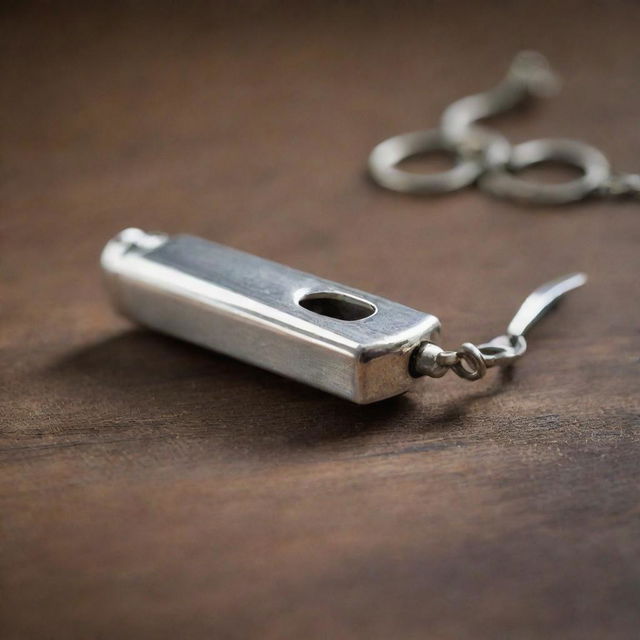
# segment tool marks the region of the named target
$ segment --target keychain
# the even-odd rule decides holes
[[[465,343],[451,352],[438,346],[440,323],[436,317],[374,295],[331,282],[243,252],[187,235],[170,236],[127,228],[106,245],[101,259],[114,304],[123,314],[142,324],[362,404],[378,401],[406,392],[420,376],[440,378],[450,369],[464,380],[479,380],[489,368],[510,366],[527,351],[525,334],[564,294],[586,282],[584,273],[569,274],[541,286],[528,296],[503,334],[484,344]],[[532,51],[516,56],[505,79],[493,89],[458,100],[444,111],[439,128],[394,136],[376,146],[369,156],[369,169],[376,182],[390,189],[410,193],[446,193],[474,183],[495,195],[531,203],[558,204],[572,202],[591,195],[640,197],[640,175],[613,173],[605,156],[598,150],[581,142],[564,139],[534,140],[512,146],[504,136],[475,122],[509,109],[528,97],[550,95],[558,89],[559,81],[543,56]],[[540,184],[519,179],[514,172],[545,161],[563,162],[583,171],[580,178],[560,184]],[[427,176],[400,170],[397,165],[409,156],[437,150],[451,152],[457,160],[451,170]]]
[[[115,307],[129,318],[151,328],[244,361],[361,404],[371,403],[406,392],[420,376],[441,377],[450,369],[466,380],[482,379],[488,368],[509,366],[526,352],[525,332],[567,292],[585,283],[584,274],[570,274],[540,287],[526,299],[510,323],[505,334],[479,346],[466,342],[456,351],[447,351],[438,346],[440,323],[436,317],[374,295],[344,286],[225,246],[188,235],[169,236],[132,228],[122,231],[106,245],[100,260]]]
[[[512,146],[504,136],[475,122],[507,111],[528,98],[549,96],[558,91],[560,82],[543,55],[532,51],[525,51],[516,56],[504,80],[495,87],[485,92],[463,98],[453,103],[443,112],[439,128],[396,135],[378,144],[371,152],[368,163],[371,176],[380,185],[394,191],[416,194],[440,194],[455,191],[476,183],[480,189],[495,196],[532,204],[556,205],[574,202],[590,196],[612,197],[616,196],[640,198],[640,175],[613,172],[605,155],[596,148],[579,141],[561,138],[532,140]],[[576,179],[557,184],[544,184],[519,178],[516,174],[531,166],[547,162],[554,162],[568,165],[580,171],[582,175]],[[454,167],[447,171],[429,174],[419,174],[397,168],[401,162],[413,156],[434,151],[445,151],[455,156]]]

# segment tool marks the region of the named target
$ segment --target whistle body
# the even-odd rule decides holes
[[[383,298],[356,290],[222,245],[187,235],[167,236],[128,228],[110,241],[103,250],[101,263],[115,307],[127,317],[148,327],[233,357],[361,404],[372,403],[404,392],[415,382],[410,372],[410,361],[415,348],[439,334],[439,322],[437,318]]]

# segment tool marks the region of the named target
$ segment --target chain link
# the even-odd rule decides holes
[[[592,196],[640,198],[640,175],[613,173],[607,158],[601,151],[581,141],[558,138],[531,140],[514,146],[497,131],[478,125],[478,121],[505,112],[524,100],[554,94],[559,88],[559,80],[542,54],[529,51],[517,55],[504,79],[492,89],[457,100],[444,110],[437,128],[406,133],[392,137],[378,144],[371,152],[368,163],[371,175],[381,186],[399,192],[418,194],[440,194],[455,191],[475,183],[482,190],[494,196],[531,204],[556,205],[574,202]],[[447,171],[425,174],[410,172],[399,167],[402,161],[413,155],[445,150],[455,158],[453,167]],[[549,162],[565,164],[578,170],[582,176],[560,183],[544,183],[521,178],[517,175],[531,166]]]
[[[586,276],[580,272],[563,276],[540,286],[526,298],[508,325],[507,332],[485,343],[478,345],[468,342],[463,343],[456,351],[448,351],[431,342],[425,342],[417,348],[411,363],[411,372],[415,377],[426,376],[438,378],[444,376],[450,368],[461,378],[472,381],[481,379],[489,368],[510,366],[526,352],[528,345],[523,335],[542,317],[568,292],[586,283]]]
[[[485,376],[487,369],[495,364],[492,360],[493,356],[484,354],[479,347],[471,343],[463,343],[457,351],[448,351],[432,343],[425,343],[418,351],[414,360],[413,367],[414,375],[419,376],[425,375],[437,378],[444,376],[451,369],[460,377],[467,380],[474,381],[480,379]]]

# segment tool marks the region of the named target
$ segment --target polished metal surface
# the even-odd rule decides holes
[[[415,381],[409,367],[413,352],[423,342],[436,339],[440,322],[433,316],[367,293],[313,276],[261,258],[191,236],[152,234],[129,228],[109,242],[103,251],[101,262],[114,303],[123,314],[144,325],[303,382],[358,403],[373,402],[405,392]]]
[[[510,366],[527,351],[527,343],[524,336],[561,298],[569,292],[585,284],[586,276],[581,273],[573,273],[543,284],[530,294],[521,305],[508,326],[506,334],[498,336],[490,341],[476,346],[469,342],[463,343],[457,351],[447,351],[432,343],[423,344],[418,350],[412,362],[414,375],[425,375],[436,378],[442,377],[450,368],[460,377],[471,381],[483,378],[488,368]]]
[[[376,145],[369,156],[368,165],[371,176],[383,187],[404,193],[423,194],[439,194],[458,190],[476,182],[479,188],[494,196],[531,204],[556,205],[574,202],[590,196],[623,197],[640,198],[640,174],[612,173],[608,159],[598,149],[579,141],[558,138],[533,140],[514,146],[503,136],[487,127],[478,125],[477,121],[504,112],[531,97],[549,96],[558,91],[560,82],[543,55],[526,50],[515,57],[505,78],[494,88],[456,101],[443,111],[439,128],[394,136]],[[547,162],[565,164],[577,170],[582,174],[579,178],[555,185],[519,178],[516,174],[534,165]],[[444,150],[454,157],[454,166],[449,171],[427,174],[405,171],[398,166],[410,156]]]
[[[585,284],[588,278],[582,273],[573,273],[548,282],[538,288],[527,297],[508,325],[507,332],[508,336],[523,336],[567,293]]]
[[[506,333],[478,346],[466,341],[455,351],[447,351],[435,344],[441,326],[435,316],[218,244],[187,235],[170,236],[127,228],[107,244],[100,258],[114,304],[126,316],[149,327],[239,359],[364,405],[405,392],[418,376],[441,377],[450,369],[466,380],[478,380],[493,366],[509,366],[527,351],[524,334],[565,294],[585,283],[585,274],[571,274],[544,284],[528,296],[511,321]]]

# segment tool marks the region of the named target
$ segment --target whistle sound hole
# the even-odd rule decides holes
[[[354,321],[363,319],[373,315],[376,311],[376,307],[372,304],[366,301],[347,294],[334,292],[317,292],[306,295],[298,301],[301,307],[320,315],[346,321]]]

